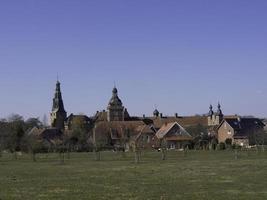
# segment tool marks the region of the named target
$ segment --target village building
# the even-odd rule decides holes
[[[134,141],[141,141],[143,148],[158,148],[159,140],[166,139],[169,148],[181,148],[183,147],[203,132],[207,132],[210,138],[213,138],[219,142],[224,142],[228,138],[232,138],[233,143],[245,144],[244,139],[247,139],[248,131],[243,131],[251,128],[251,124],[248,119],[242,119],[242,129],[237,129],[233,124],[237,123],[237,116],[224,116],[219,102],[215,113],[211,104],[207,115],[187,116],[180,116],[176,113],[172,116],[165,116],[156,109],[154,111],[151,117],[146,117],[144,114],[143,117],[136,117],[130,116],[126,107],[124,107],[123,103],[118,94],[118,90],[115,86],[112,91],[112,95],[107,106],[107,110],[99,111],[92,117],[89,117],[85,115],[78,115],[70,114],[67,118],[67,113],[65,110],[59,81],[57,80],[51,115],[51,133],[54,129],[58,129],[66,133],[71,134],[73,129],[77,128],[77,125],[83,127],[88,133],[88,137],[91,141],[95,140],[100,144],[109,148],[116,148],[123,147],[125,150],[130,149],[130,144]],[[260,120],[254,118],[261,127]]]
[[[155,133],[150,129],[148,125],[145,124],[141,118],[135,117],[131,117],[128,112],[126,107],[125,109],[122,102],[118,95],[118,91],[115,86],[112,91],[112,96],[109,102],[107,107],[107,111],[105,110],[96,113],[95,117],[95,121],[94,136],[96,141],[102,145],[104,145],[118,149],[118,148],[122,148],[129,151],[131,142],[136,140],[138,137],[142,137],[143,141],[144,147],[151,147],[150,144]],[[141,127],[146,127],[145,129]]]
[[[65,125],[65,130],[72,130],[76,128],[82,128],[89,131],[93,124],[92,119],[86,115],[81,114],[79,115],[74,115],[72,112],[66,119],[64,123]]]
[[[254,138],[258,136],[256,135],[264,130],[265,125],[260,119],[256,118],[247,118],[235,117],[237,118],[232,118],[224,119],[221,123],[218,128],[218,142],[221,143],[225,143],[227,140],[234,144],[246,147],[250,145],[254,145],[258,142]]]
[[[223,112],[222,112],[220,103],[218,103],[217,110],[217,112],[215,112],[213,111],[213,107],[214,106],[210,105],[210,109],[208,115],[208,126],[219,126],[222,121],[224,117]]]
[[[176,122],[172,122],[164,125],[157,131],[156,136],[158,140],[165,140],[168,149],[181,149],[185,148],[190,145],[190,143],[193,139],[193,137],[180,125]]]
[[[187,127],[200,125],[205,126],[207,126],[207,117],[205,116],[178,116],[178,114],[176,113],[172,116],[163,116],[162,112],[158,115],[154,115],[153,117],[145,117],[143,120],[148,124],[153,125],[156,130],[158,130],[163,126],[166,124],[174,122],[176,122],[185,128]],[[154,112],[155,114],[155,111]]]
[[[39,148],[44,151],[48,151],[51,149],[56,148],[58,144],[60,144],[63,138],[64,134],[60,129],[56,128],[40,128],[34,127],[27,133],[29,137],[30,136],[34,136],[37,140],[41,141],[42,145]],[[35,144],[30,144],[33,145]]]

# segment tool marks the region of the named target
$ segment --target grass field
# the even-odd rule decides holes
[[[17,199],[29,200],[42,199],[62,199],[66,200],[83,199],[156,199],[160,200],[175,199],[221,199],[225,200],[234,199],[267,199],[267,153],[245,152],[241,152],[237,161],[232,151],[189,151],[184,157],[184,153],[172,151],[167,153],[167,160],[161,161],[161,153],[157,152],[145,152],[142,156],[142,160],[140,164],[134,164],[134,155],[127,152],[123,158],[121,154],[112,152],[103,152],[101,155],[102,161],[94,161],[94,154],[90,153],[72,153],[70,159],[66,159],[65,164],[59,164],[58,154],[42,155],[38,155],[38,160],[35,164],[28,155],[19,156],[17,160],[13,160],[12,154],[4,154],[0,159],[0,200]]]

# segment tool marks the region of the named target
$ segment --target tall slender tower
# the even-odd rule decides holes
[[[61,92],[60,86],[60,82],[58,81],[57,80],[56,86],[55,95],[53,99],[53,103],[52,110],[50,117],[51,121],[51,126],[55,128],[57,128],[63,130],[64,128],[64,123],[67,116],[67,114],[64,108],[64,105]]]
[[[224,117],[223,112],[222,112],[220,103],[218,101],[218,104],[217,109],[218,107],[216,114],[216,120],[219,125],[222,121]]]
[[[112,91],[112,98],[110,100],[107,108],[108,112],[107,119],[109,121],[124,121],[124,116],[125,108],[123,106],[122,102],[118,96],[118,91],[116,87],[114,87]]]

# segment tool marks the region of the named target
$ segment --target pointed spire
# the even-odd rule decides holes
[[[53,100],[53,104],[52,111],[56,111],[65,112],[63,101],[61,92],[60,83],[57,79],[55,94]]]
[[[64,130],[64,123],[67,116],[67,114],[64,108],[64,106],[61,92],[60,83],[57,77],[56,87],[54,96],[53,101],[52,111],[50,116],[51,124],[52,127],[57,128],[63,130]]]

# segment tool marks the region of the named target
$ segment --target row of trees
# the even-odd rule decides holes
[[[92,144],[88,141],[88,125],[79,120],[74,121],[72,125],[73,130],[71,135],[63,133],[60,137],[53,138],[53,141],[49,141],[49,138],[41,138],[34,134],[28,134],[30,130],[31,130],[35,127],[38,129],[44,130],[47,126],[47,119],[45,116],[42,121],[38,118],[30,118],[26,120],[21,116],[17,114],[11,114],[8,118],[0,120],[0,157],[2,151],[6,150],[14,154],[14,158],[17,158],[17,152],[21,151],[33,154],[33,160],[36,160],[35,156],[37,152],[52,151],[62,152],[77,151],[84,151],[89,149],[87,148],[92,148]]]
[[[45,126],[47,126],[38,119],[40,118],[30,118],[26,120],[21,116],[17,114],[13,114],[6,119],[1,119],[0,122],[0,152],[4,149],[8,150],[11,152],[15,152],[20,151],[26,148],[27,144],[26,145],[25,135],[27,131],[34,127],[36,127],[40,128]]]

